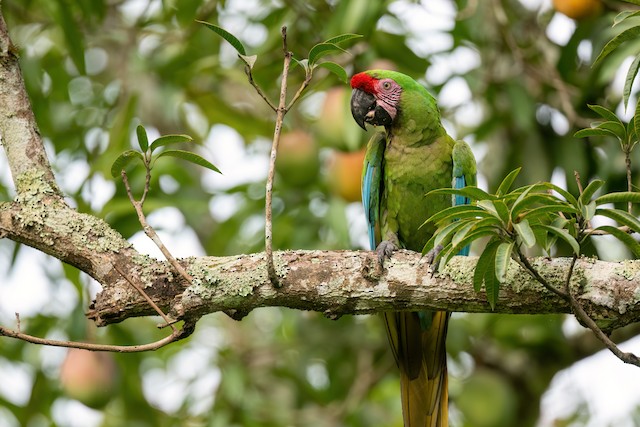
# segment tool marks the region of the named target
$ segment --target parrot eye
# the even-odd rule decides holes
[[[382,87],[384,90],[388,90],[391,89],[391,85],[392,86],[390,82],[389,81],[386,81],[382,82]]]

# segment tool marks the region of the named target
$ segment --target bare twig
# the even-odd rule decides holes
[[[591,330],[598,339],[617,357],[622,361],[640,367],[640,358],[632,353],[623,352],[603,331],[587,313],[571,292],[570,287],[570,282],[578,256],[574,255],[570,264],[565,282],[563,291],[557,289],[541,276],[518,248],[518,254],[521,262],[520,264],[525,267],[525,270],[547,289],[569,302],[573,313],[580,322]]]
[[[262,90],[254,79],[250,65],[245,65],[245,71],[247,75],[249,82],[254,88],[258,94],[267,104],[273,111],[277,113],[277,108]]]
[[[155,303],[147,294],[144,290],[133,281],[128,276],[117,264],[112,264],[116,271],[132,286],[163,319],[166,323],[166,326],[170,326],[174,333],[177,331],[174,325],[176,323],[175,319],[170,319]]]
[[[0,336],[4,336],[21,340],[34,344],[71,348],[75,348],[93,351],[100,351],[126,353],[131,353],[149,351],[153,351],[165,346],[173,342],[181,340],[192,334],[195,328],[195,323],[189,322],[185,322],[181,330],[174,329],[172,334],[160,340],[151,343],[140,345],[126,346],[110,345],[71,341],[46,339],[22,333],[19,328],[18,323],[18,330],[13,330],[0,326]]]
[[[148,149],[147,152],[143,153],[144,159],[145,171],[146,169],[145,178],[145,183],[142,195],[139,202],[140,208],[143,206],[149,191],[150,187],[151,173],[150,156],[150,152]],[[127,189],[130,200],[132,199],[130,190],[127,185]]]
[[[306,71],[305,79],[285,109],[288,111],[292,108],[294,104],[298,101],[302,94],[308,86],[312,78],[313,74],[312,68],[310,66]]]
[[[631,161],[631,144],[624,147],[625,161],[626,169],[627,187],[627,191],[632,192],[633,190],[632,178]],[[632,203],[630,200],[627,207],[628,213],[632,214]]]
[[[567,297],[564,292],[556,288],[540,275],[538,271],[533,267],[526,256],[522,252],[518,246],[517,251],[518,258],[514,259],[537,281],[541,284],[548,290],[564,299]]]
[[[586,235],[599,236],[606,235],[610,235],[609,231],[588,228],[584,230],[584,234]],[[617,227],[617,229],[625,233],[629,234],[633,233],[633,230],[629,228],[631,227],[625,226],[621,226]]]
[[[574,175],[580,195],[582,195],[583,191],[583,187],[581,181],[580,175],[578,171],[576,170],[574,170]]]
[[[137,201],[133,196],[126,172],[122,169],[121,176],[126,189],[127,194],[131,203],[135,209],[140,223],[141,224],[146,235],[155,243],[167,260],[182,277],[191,285],[193,284],[192,278],[188,273],[178,262],[169,251],[163,243],[155,231],[147,222],[142,209],[142,202]],[[148,179],[144,189],[147,190],[148,184]]]
[[[292,53],[288,51],[287,44],[286,26],[282,26],[282,34],[284,57],[284,61],[279,102],[277,110],[277,114],[271,151],[269,169],[266,186],[265,207],[265,253],[268,275],[271,282],[276,288],[281,286],[275,269],[273,257],[272,232],[272,202],[273,184],[275,172],[275,164],[277,156],[277,151],[284,117],[287,111],[286,104],[287,82],[289,69],[292,57]]]
[[[570,302],[574,315],[585,325],[592,330],[596,337],[617,357],[625,363],[631,364],[640,367],[640,358],[634,354],[629,352],[624,352],[609,338],[589,315],[585,312],[581,305],[573,295],[570,289],[570,280],[573,273],[573,270],[578,257],[574,255],[571,263],[569,269],[565,283],[565,292],[567,300]]]

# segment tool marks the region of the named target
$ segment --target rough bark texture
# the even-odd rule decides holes
[[[418,254],[402,250],[393,256],[384,272],[377,272],[374,258],[370,252],[334,251],[287,251],[274,254],[277,273],[283,286],[275,290],[268,279],[264,254],[192,258],[180,261],[195,280],[192,286],[173,273],[169,265],[139,254],[120,235],[101,219],[76,212],[65,203],[52,174],[22,80],[15,50],[8,36],[5,23],[0,14],[0,137],[10,165],[17,195],[13,202],[0,203],[0,237],[29,245],[78,268],[96,279],[103,287],[88,314],[99,326],[118,322],[130,317],[156,314],[149,305],[116,269],[115,264],[129,279],[137,281],[157,304],[176,319],[195,319],[207,313],[218,311],[236,312],[240,316],[258,307],[279,306],[324,312],[329,317],[394,310],[425,309],[476,312],[491,312],[483,292],[477,293],[473,290],[472,279],[476,258],[456,257],[444,271],[432,277],[426,264]],[[588,312],[605,330],[629,324],[640,318],[640,261],[611,263],[582,258],[577,264],[571,285],[573,290]],[[514,263],[500,292],[496,313],[556,313],[569,311],[566,303],[544,289]],[[562,286],[569,264],[567,259],[535,259],[534,264],[545,278],[558,287]]]

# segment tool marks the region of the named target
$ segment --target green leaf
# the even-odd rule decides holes
[[[58,24],[62,31],[69,51],[69,55],[80,74],[86,74],[84,36],[80,30],[80,26],[75,20],[72,14],[72,2],[62,0],[58,0],[57,10],[59,15]]]
[[[634,124],[635,136],[636,142],[639,137],[640,139],[640,97],[639,97],[636,103],[636,109],[635,111],[633,120]]]
[[[598,129],[602,129],[610,131],[614,135],[620,139],[624,139],[626,134],[626,129],[624,125],[619,121],[607,121],[599,123],[597,126]]]
[[[211,170],[215,172],[221,173],[219,169],[211,163],[199,155],[192,152],[181,150],[167,150],[159,154],[157,158],[165,157],[168,156],[182,159],[206,168]]]
[[[465,225],[459,228],[453,236],[450,243],[452,247],[458,246],[460,242],[464,240],[468,234],[475,226],[475,221],[468,221]]]
[[[595,201],[591,201],[591,202],[587,204],[582,206],[581,213],[584,219],[588,221],[592,219],[595,214],[596,209],[596,205]]]
[[[341,66],[334,62],[329,61],[325,61],[316,65],[318,67],[324,68],[328,70],[332,73],[336,75],[342,82],[347,83],[348,81],[348,76],[345,70]]]
[[[521,168],[517,168],[509,173],[503,180],[499,186],[496,192],[496,196],[501,196],[507,193],[521,170]]]
[[[495,262],[495,253],[498,245],[502,243],[498,240],[495,240],[488,243],[485,249],[481,254],[476,265],[476,268],[474,272],[473,283],[474,281],[474,289],[477,293],[481,290],[485,277],[490,266],[493,266]]]
[[[510,213],[508,208],[506,204],[501,200],[495,200],[493,203],[497,213],[504,224],[508,224],[510,217]]]
[[[497,236],[499,232],[497,228],[492,226],[485,226],[474,229],[472,232],[467,234],[463,239],[459,241],[457,245],[451,245],[452,251],[456,254],[466,246],[472,244],[476,240],[483,237],[493,236]]]
[[[518,235],[526,246],[530,248],[534,246],[536,242],[536,238],[534,233],[530,225],[528,220],[525,219],[521,221],[513,224],[515,230]]]
[[[509,212],[504,202],[500,200],[493,200],[495,201],[487,200],[482,200],[477,203],[477,205],[493,215],[496,218],[506,224],[509,220]]]
[[[563,206],[567,206],[566,203],[550,194],[544,194],[537,193],[533,194],[529,194],[525,197],[515,203],[514,204],[511,210],[511,215],[512,219],[516,219],[520,214],[525,215],[528,209],[533,210],[538,207],[531,209],[534,205],[550,206],[555,206],[559,208]]]
[[[435,236],[433,247],[438,247],[436,246],[441,245],[445,246],[449,242],[451,237],[457,230],[465,225],[465,223],[461,221],[454,221],[443,228],[436,231]]]
[[[238,54],[238,57],[252,70],[254,66],[257,59],[257,55],[251,55],[249,56],[241,54]]]
[[[612,193],[605,194],[595,199],[597,206],[607,203],[629,203],[627,202],[636,203],[640,203],[640,192],[616,192]]]
[[[586,128],[576,132],[573,136],[576,138],[594,137],[603,136],[605,137],[610,136],[617,137],[616,134],[606,129],[596,128]]]
[[[213,31],[224,39],[233,46],[240,55],[246,56],[246,52],[245,48],[241,42],[233,35],[224,29],[216,25],[212,24],[202,21],[197,20],[195,21],[204,25]]]
[[[625,20],[632,17],[640,15],[640,11],[626,10],[621,12],[615,17],[613,22],[612,27],[614,27],[621,23]],[[640,3],[640,0],[639,1],[638,3]]]
[[[627,246],[633,253],[635,257],[640,257],[640,244],[631,236],[615,227],[611,226],[600,226],[595,230],[601,230],[606,232],[615,237]]]
[[[292,57],[293,62],[292,68],[291,66],[292,69],[297,65],[301,66],[305,71],[305,73],[308,73],[309,71],[308,59],[303,59],[299,60],[294,57]]]
[[[144,153],[149,147],[147,134],[145,129],[142,125],[138,125],[136,129],[136,132],[139,146]]]
[[[587,205],[591,200],[594,194],[604,185],[604,181],[599,179],[594,179],[596,180],[591,181],[583,191],[579,198],[579,203],[583,205]]]
[[[502,243],[499,241],[495,241],[497,242],[493,242],[496,247],[493,251],[493,262],[489,264],[485,272],[484,281],[487,299],[493,311],[498,299],[499,291],[500,287],[500,283],[497,279],[496,274],[496,270],[495,261],[497,249]]]
[[[635,26],[623,31],[607,43],[602,50],[594,62],[593,66],[597,65],[613,51],[623,43],[627,41],[637,39],[640,35],[640,26]]]
[[[485,210],[475,205],[459,205],[455,206],[452,206],[434,214],[422,224],[431,223],[447,222],[452,219],[458,219],[474,217],[485,217],[489,215]]]
[[[621,122],[617,115],[613,112],[605,107],[599,105],[593,104],[588,104],[588,107],[602,117],[606,121],[610,121],[617,122],[621,124]]]
[[[468,186],[460,189],[448,188],[442,188],[430,191],[426,196],[447,194],[450,195],[458,195],[470,198],[474,200],[492,200],[496,199],[496,196],[492,195],[477,187],[472,186]]]
[[[635,139],[636,140],[637,140],[637,136],[635,128],[635,117],[628,122],[626,127],[627,133],[627,137],[631,140]]]
[[[191,136],[183,134],[172,134],[168,135],[165,135],[158,138],[152,142],[151,147],[151,152],[158,148],[162,146],[166,146],[172,144],[188,142],[192,142],[193,138]]]
[[[566,190],[554,184],[547,182],[545,182],[541,184],[545,187],[553,190],[560,194],[568,203],[574,206],[578,206],[578,202],[576,198],[570,193]]]
[[[547,225],[542,224],[538,226],[550,232],[558,237],[563,240],[570,245],[572,249],[575,254],[580,254],[580,247],[576,239],[565,229]]]
[[[640,233],[640,221],[633,215],[624,210],[616,209],[596,209],[595,214],[607,217],[612,219],[622,225],[628,226],[632,231]]]
[[[547,205],[538,207],[525,212],[520,215],[521,220],[526,219],[531,220],[538,219],[541,217],[546,217],[550,215],[558,216],[559,212],[569,213],[577,215],[581,214],[581,212],[575,208],[567,204],[554,204],[552,205]]]
[[[362,38],[363,36],[358,34],[346,33],[347,34],[342,34],[331,38],[323,42],[323,43],[330,44],[337,44],[342,43],[346,41],[358,38]]]
[[[511,255],[514,247],[514,242],[508,242],[502,243],[497,247],[495,259],[495,267],[496,277],[499,283],[504,283],[506,280],[506,276],[511,259]]]
[[[313,64],[320,58],[324,56],[338,51],[345,52],[342,48],[333,43],[320,43],[313,46],[309,52],[308,59],[309,64]]]
[[[636,5],[640,6],[640,0],[622,0],[622,1]]]
[[[113,163],[111,169],[111,174],[114,179],[120,176],[122,170],[133,160],[138,159],[144,164],[144,159],[142,153],[135,150],[127,150],[119,155]]]
[[[625,109],[626,110],[631,93],[633,81],[634,81],[640,68],[640,53],[634,59],[628,70],[623,91],[623,97]],[[640,12],[636,12],[635,14],[639,14]]]

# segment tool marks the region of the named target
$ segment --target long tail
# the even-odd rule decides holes
[[[448,392],[445,342],[449,317],[449,312],[391,312],[383,314],[390,343],[401,374],[401,389],[404,424],[405,427],[446,427],[448,423]]]

